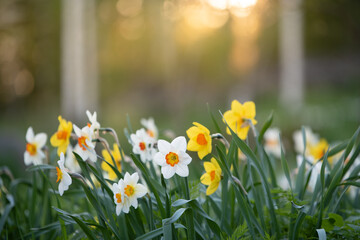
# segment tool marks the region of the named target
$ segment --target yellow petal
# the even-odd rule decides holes
[[[59,141],[57,137],[57,131],[55,134],[54,133],[50,139],[50,142],[53,147],[56,147],[60,145],[61,143],[60,139]]]
[[[102,152],[102,154],[105,160],[111,164],[113,163],[112,159],[109,153],[106,149],[103,149]]]
[[[206,172],[208,173],[214,170],[216,170],[216,168],[214,164],[210,162],[204,162],[204,167]]]
[[[116,161],[120,161],[121,160],[121,156],[119,148],[117,144],[115,142],[113,145],[113,150],[114,148],[113,153],[114,158]]]
[[[250,127],[248,126],[244,127],[241,128],[237,130],[239,131],[237,133],[240,139],[245,140],[247,138],[248,132]]]
[[[192,151],[199,151],[201,149],[201,145],[200,145],[195,141],[191,139],[190,139],[187,146],[187,150]]]
[[[186,132],[187,134],[190,139],[196,137],[200,132],[198,128],[194,126],[190,127]]]
[[[211,178],[209,174],[207,173],[206,173],[202,175],[200,179],[201,183],[205,185],[210,185],[211,183]]]
[[[58,147],[57,153],[60,157],[62,151],[65,155],[67,149],[68,143],[67,144],[64,140],[64,143],[59,146]]]
[[[209,128],[207,128],[201,124],[196,122],[193,122],[193,124],[199,128],[203,133],[210,134],[210,131],[207,129]]]
[[[210,153],[207,148],[205,148],[201,149],[199,152],[198,150],[198,155],[200,159],[202,159],[207,155]]]
[[[220,175],[222,171],[216,159],[215,158],[211,158],[211,162],[214,166],[217,172],[220,172]]]
[[[251,101],[250,101],[243,103],[244,111],[244,117],[250,119],[254,118],[256,114],[255,103]]]
[[[206,191],[206,195],[210,195],[214,193],[217,189],[219,185],[219,182],[217,182],[213,181],[209,186]]]
[[[240,114],[242,114],[243,108],[242,104],[236,100],[233,100],[231,104],[231,110]]]

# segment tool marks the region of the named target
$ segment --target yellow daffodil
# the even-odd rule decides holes
[[[209,185],[206,191],[206,195],[210,195],[214,193],[217,189],[219,185],[221,179],[221,175],[222,171],[220,167],[215,158],[213,158],[212,157],[211,162],[204,162],[204,166],[206,173],[202,175],[200,179],[202,184],[207,185]]]
[[[105,160],[111,164],[113,164],[113,159],[112,161],[111,155],[112,155],[114,159],[116,164],[116,168],[121,172],[121,156],[119,148],[117,144],[115,142],[113,145],[113,149],[110,156],[109,152],[105,149],[102,150],[102,154]],[[108,178],[111,180],[115,180],[117,177],[116,173],[113,170],[107,163],[103,161],[101,164],[101,168],[108,174]]]
[[[186,132],[190,140],[189,141],[187,146],[187,150],[192,151],[197,151],[200,159],[203,159],[207,154],[211,153],[212,149],[212,140],[210,135],[210,131],[204,126],[196,122],[192,122],[195,126],[190,127]]]
[[[328,149],[329,147],[329,145],[325,139],[321,139],[317,144],[309,146],[309,154],[313,157],[314,163],[318,161],[321,157],[322,158]],[[328,159],[330,163],[331,163],[331,159]]]
[[[57,153],[60,157],[61,152],[66,153],[66,150],[69,144],[70,140],[69,140],[71,135],[72,129],[72,123],[69,121],[67,121],[60,116],[58,118],[59,122],[58,131],[51,137],[50,142],[53,147],[58,147]]]
[[[243,104],[239,103],[237,100],[233,100],[231,106],[231,110],[226,111],[224,114],[224,118],[227,123],[232,130],[238,135],[240,139],[245,140],[247,137],[248,132],[250,127],[250,125],[249,121],[251,121],[254,126],[258,122],[254,119],[256,114],[255,106],[254,102],[250,101],[246,102]],[[231,134],[230,130],[231,129],[227,128],[227,134]]]

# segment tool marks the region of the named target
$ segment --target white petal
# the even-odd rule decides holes
[[[188,154],[184,152],[180,152],[179,154],[180,162],[187,165],[192,161],[192,159]]]
[[[63,176],[62,174],[62,178],[61,182],[62,181],[64,185],[68,186],[72,184],[72,180],[69,174],[63,169],[61,169]]]
[[[34,139],[34,143],[35,141],[38,145],[38,148],[42,148],[46,143],[47,139],[47,135],[44,133],[40,133],[36,135]]]
[[[27,130],[26,137],[26,141],[29,142],[33,142],[34,140],[34,132],[32,128],[33,127],[29,127]]]
[[[147,194],[148,190],[147,189],[144,185],[140,184],[136,184],[135,190],[135,194],[137,198],[140,198]]]
[[[158,140],[158,147],[159,151],[166,154],[170,152],[171,148],[171,144],[168,142],[164,140],[160,140],[162,139]]]
[[[63,153],[61,153],[60,158],[61,159],[57,161],[57,162],[60,167],[60,169],[63,169],[64,167],[64,162],[65,162]]]
[[[161,169],[161,171],[165,179],[169,179],[170,178],[174,175],[176,170],[175,169],[175,168],[168,165],[164,166]]]
[[[60,196],[62,196],[64,192],[64,186],[62,182],[62,180],[59,184],[58,189]]]
[[[130,177],[130,182],[129,183],[134,186],[136,185],[139,179],[139,176],[137,172],[133,173]]]
[[[93,162],[96,162],[97,161],[97,157],[96,153],[92,151],[93,152],[89,152],[88,157],[89,155],[89,159]]]
[[[27,164],[27,166],[31,164],[32,163],[30,154],[26,151],[24,154],[24,162],[26,166]]]
[[[187,147],[187,143],[185,138],[184,136],[180,136],[176,138],[171,142],[171,145],[175,147],[178,150],[185,152]]]
[[[85,142],[87,146],[88,144],[88,148],[92,149],[95,148],[94,144],[90,139],[86,139]]]
[[[116,212],[117,216],[119,216],[123,207],[123,205],[121,204],[117,204],[116,207]]]
[[[127,171],[124,176],[124,184],[128,184],[128,183],[130,180],[130,175]]]
[[[136,209],[138,206],[138,202],[136,197],[134,197],[130,199],[130,202],[132,206]]]
[[[180,164],[177,164],[176,168],[176,172],[179,176],[183,177],[187,177],[189,174],[189,170],[187,165],[179,163]]]
[[[114,183],[112,186],[112,190],[114,194],[115,195],[117,195],[115,194],[119,192],[119,188],[117,183]]]
[[[82,133],[80,129],[74,124],[73,123],[73,127],[75,134],[79,137],[83,136],[82,135]]]
[[[89,120],[91,121],[92,116],[89,110],[86,110],[86,114]]]
[[[165,155],[161,152],[157,152],[154,157],[154,162],[159,165],[162,166],[166,164],[166,162]]]
[[[121,210],[125,213],[128,213],[129,211],[130,206],[131,206],[128,200],[126,200],[123,205],[123,209]]]

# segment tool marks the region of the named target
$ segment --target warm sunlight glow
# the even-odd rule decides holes
[[[248,8],[254,6],[256,4],[257,0],[229,0],[229,5],[230,7],[239,8]]]
[[[208,0],[208,4],[212,7],[216,9],[223,10],[225,10],[226,9],[228,4],[228,0]]]

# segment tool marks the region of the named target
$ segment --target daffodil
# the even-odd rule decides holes
[[[175,173],[182,177],[187,177],[189,174],[189,170],[187,165],[193,160],[186,152],[186,147],[187,145],[185,137],[181,136],[176,138],[170,143],[164,140],[158,140],[158,146],[159,152],[155,154],[154,159],[155,163],[161,166],[161,172],[166,180],[167,179],[171,178]]]
[[[158,130],[156,126],[153,118],[148,118],[150,119],[141,119],[140,122],[146,129],[147,134],[152,138],[157,139],[158,137]]]
[[[149,136],[146,132],[144,128],[143,128],[136,131],[136,134],[131,134],[130,136],[131,142],[133,146],[133,149],[132,149],[135,154],[139,154],[141,159],[143,162],[150,161],[152,160],[154,155],[156,151],[153,146],[154,142],[155,143],[154,139]]]
[[[26,139],[27,143],[26,146],[26,150],[24,153],[24,159],[25,165],[29,165],[32,164],[37,165],[42,163],[42,161],[45,157],[45,155],[42,149],[45,145],[47,139],[47,135],[44,133],[40,133],[35,135],[33,130],[32,127],[29,127],[26,134]]]
[[[309,147],[310,146],[317,144],[319,141],[319,136],[313,132],[311,128],[307,126],[305,126],[304,129],[306,140],[306,151],[305,155],[308,155]],[[302,130],[298,130],[294,132],[293,137],[295,150],[297,153],[302,154],[304,150],[304,144]]]
[[[65,191],[68,190],[69,186],[72,184],[72,180],[70,176],[65,169],[64,165],[65,159],[64,154],[62,151],[60,155],[60,160],[58,161],[57,162],[59,166],[60,167],[56,167],[57,175],[57,181],[55,182],[59,182],[60,181],[58,188],[58,190],[61,197]]]
[[[323,157],[327,150],[328,150],[329,146],[328,142],[324,139],[321,139],[319,142],[313,145],[309,146],[309,154],[313,159],[314,164],[316,162]],[[331,164],[331,158],[330,158],[328,160]]]
[[[190,127],[186,132],[190,140],[189,141],[187,146],[187,150],[192,151],[197,151],[200,159],[203,159],[207,154],[211,153],[212,149],[212,139],[210,135],[210,131],[204,126],[196,122],[192,122],[195,126]]]
[[[85,162],[88,158],[89,159],[94,162],[96,162],[97,158],[95,151],[95,146],[92,142],[92,135],[93,131],[92,127],[86,126],[80,130],[74,123],[73,128],[74,126],[74,131],[77,137],[77,142],[78,142],[75,147],[74,152],[76,152]]]
[[[97,115],[96,110],[92,115],[88,109],[86,112],[86,113],[93,129],[96,130],[100,129],[100,124],[97,120]]]
[[[72,129],[72,123],[69,121],[67,121],[60,116],[58,117],[59,123],[58,130],[50,139],[51,146],[58,147],[57,152],[57,153],[60,157],[61,152],[66,153],[66,150],[69,144],[70,140],[69,140],[71,135]]]
[[[111,155],[112,155],[114,159],[116,164],[116,168],[121,172],[121,156],[119,148],[117,144],[115,142],[113,145],[113,149],[110,156],[109,152],[105,149],[102,150],[102,154],[104,158],[108,163],[113,164],[113,159],[112,161]],[[101,168],[107,173],[109,179],[111,180],[115,180],[117,177],[116,173],[113,170],[107,163],[103,161],[101,164]]]
[[[224,114],[224,119],[229,126],[239,137],[240,139],[245,140],[247,137],[250,126],[250,120],[254,126],[258,122],[254,119],[256,114],[255,106],[254,102],[250,101],[246,102],[243,104],[239,103],[237,100],[233,100],[231,106],[231,110],[226,111]],[[231,134],[229,127],[228,129],[227,127],[226,133]]]
[[[87,124],[88,126],[92,131],[92,138],[95,139],[98,135],[99,134],[98,131],[100,128],[100,124],[97,120],[97,114],[95,111],[92,115],[87,109],[86,113],[90,122],[90,123]]]
[[[79,173],[81,172],[81,168],[77,160],[76,159],[75,155],[73,153],[73,148],[71,144],[69,144],[65,157],[65,166],[71,171],[69,172]]]
[[[118,183],[114,183],[112,188],[114,193],[114,201],[116,205],[116,214],[119,215],[123,211],[124,213],[128,213],[131,206],[132,206],[136,209],[138,206],[138,201],[137,199],[142,197],[148,192],[147,188],[143,185],[138,183],[139,178],[138,173],[134,172],[131,176],[129,173],[125,173],[124,179],[120,179]]]
[[[214,157],[213,159],[212,157],[211,162],[204,162],[204,166],[206,173],[202,175],[200,179],[202,184],[207,185],[208,185],[208,187],[206,191],[206,195],[210,195],[214,193],[217,189],[219,185],[221,179],[221,175],[222,171],[218,163]]]
[[[280,132],[281,131],[277,128],[270,128],[265,132],[264,137],[265,142],[264,144],[264,148],[266,152],[273,155],[278,158],[282,157],[281,156],[281,148],[279,136]]]

